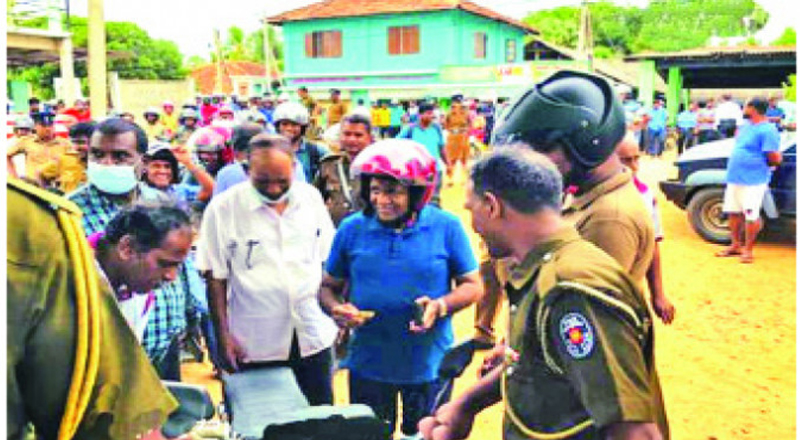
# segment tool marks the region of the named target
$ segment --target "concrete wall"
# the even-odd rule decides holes
[[[179,112],[183,103],[194,98],[195,93],[193,80],[189,78],[183,80],[131,80],[123,79],[116,81],[117,86],[111,85],[112,104],[115,109],[130,111],[136,116],[137,123],[143,121],[142,113],[149,107],[156,107],[161,109],[161,104],[167,100],[172,101],[175,106],[175,111]],[[113,102],[118,98],[119,102]]]

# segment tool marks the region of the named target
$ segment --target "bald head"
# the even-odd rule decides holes
[[[632,132],[628,131],[617,146],[615,151],[621,162],[635,174],[638,173],[640,152],[639,146]]]

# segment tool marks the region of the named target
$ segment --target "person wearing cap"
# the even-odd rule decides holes
[[[17,139],[31,135],[34,129],[34,124],[33,119],[26,115],[19,115],[15,120],[13,128],[13,134]]]
[[[320,136],[319,119],[322,109],[311,95],[306,87],[303,86],[298,89],[297,93],[301,103],[306,109],[309,115],[309,121],[305,130],[305,136],[311,140],[318,140]]]
[[[350,402],[368,404],[380,419],[389,425],[389,432],[394,433],[398,414],[398,394],[402,400],[401,432],[407,436],[416,435],[418,423],[432,408],[442,384],[437,379],[437,370],[446,350],[454,343],[452,315],[473,303],[480,294],[477,265],[466,233],[458,217],[429,204],[434,192],[437,176],[436,161],[420,143],[406,139],[386,139],[369,146],[356,157],[351,167],[360,184],[361,211],[346,218],[337,231],[325,270],[319,297],[323,308],[341,328],[352,329],[353,333],[344,365],[349,371]],[[347,284],[349,293],[343,298]]]
[[[181,145],[171,146],[166,143],[157,142],[150,144],[147,152],[143,157],[144,171],[142,175],[142,183],[146,186],[141,190],[142,198],[146,200],[151,191],[157,191],[167,196],[175,205],[188,212],[195,201],[205,202],[209,200],[214,190],[214,180],[203,167],[193,162],[191,154],[185,146]],[[180,179],[181,167],[190,173],[200,185],[194,185]]]
[[[200,117],[196,110],[189,108],[183,108],[178,120],[179,126],[173,139],[174,143],[182,145],[187,143],[192,134],[199,128]]]
[[[37,114],[43,111],[41,107],[41,103],[40,99],[34,96],[34,97],[29,98],[28,102],[29,108],[29,115],[33,118],[35,114]]]
[[[652,260],[656,240],[652,218],[633,181],[633,174],[626,169],[614,152],[625,133],[625,114],[609,83],[597,76],[575,71],[561,71],[536,85],[509,106],[510,110],[503,113],[497,123],[492,144],[496,148],[506,143],[521,142],[544,154],[556,164],[563,177],[566,195],[562,213],[565,220],[574,225],[581,237],[595,245],[615,259],[639,286],[643,286]],[[479,301],[476,325],[488,330],[492,329],[493,310],[498,307],[501,297],[487,294]],[[515,262],[508,260],[496,260],[497,275],[502,286]],[[654,309],[664,318],[656,303],[657,292],[650,292],[650,300]]]
[[[348,107],[346,103],[342,102],[340,97],[341,93],[338,89],[332,89],[330,93],[331,104],[328,106],[327,115],[327,126],[330,127],[339,123],[348,111]]]
[[[13,177],[18,177],[24,173],[18,173],[12,160],[16,155],[25,154],[25,165],[24,176],[42,186],[49,186],[53,183],[52,176],[48,175],[44,182],[42,172],[57,163],[60,159],[70,148],[69,140],[55,136],[53,124],[55,115],[49,112],[41,112],[33,115],[34,127],[35,134],[18,139],[7,151],[7,167],[9,175]]]
[[[287,139],[279,135],[259,134],[251,139],[248,160],[249,181],[236,185],[211,201],[205,212],[200,232],[198,263],[200,270],[209,272],[207,279],[209,304],[216,333],[222,367],[229,374],[281,365],[290,367],[301,390],[311,405],[333,404],[333,365],[332,347],[336,334],[336,324],[320,310],[316,296],[334,233],[334,227],[319,193],[313,186],[293,179],[294,150]]]
[[[670,433],[656,365],[652,319],[638,285],[613,258],[580,236],[573,225],[561,216],[562,178],[553,162],[523,142],[496,149],[472,165],[467,186],[465,208],[470,211],[472,228],[484,239],[493,258],[508,258],[518,262],[504,287],[510,303],[509,338],[503,361],[462,394],[457,396],[419,424],[424,440],[453,440],[468,438],[476,414],[497,403],[503,404],[503,440],[539,439],[584,440],[669,440]],[[618,116],[624,129],[624,115]]]
[[[303,172],[308,183],[313,182],[319,172],[321,159],[329,153],[327,149],[320,145],[306,140],[305,135],[310,126],[310,117],[306,107],[299,103],[293,102],[286,102],[277,107],[274,114],[275,125],[278,133],[288,138],[295,151],[296,158],[302,163],[303,168]]]
[[[174,104],[170,101],[165,101],[162,105],[162,112],[159,119],[160,122],[164,128],[164,135],[170,138],[174,137],[176,135],[178,128],[178,122],[179,114],[175,113],[175,109]]]
[[[148,142],[153,142],[161,139],[161,138],[164,133],[164,127],[160,122],[160,113],[156,107],[149,107],[144,111],[143,116],[145,121],[143,125],[141,126],[147,135]]]

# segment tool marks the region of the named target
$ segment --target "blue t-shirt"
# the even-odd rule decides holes
[[[433,123],[425,129],[415,123],[404,127],[396,137],[400,139],[410,139],[420,143],[425,146],[428,152],[436,159],[438,164],[442,162],[440,150],[444,145],[444,140],[441,128]]]
[[[694,129],[697,125],[697,113],[687,110],[686,110],[678,114],[677,119],[676,125],[680,128],[685,129]]]
[[[402,118],[405,114],[404,109],[400,106],[391,106],[390,109],[390,127],[400,127],[402,124]]]
[[[773,124],[765,121],[757,124],[747,123],[739,128],[734,147],[728,162],[726,182],[745,185],[756,185],[768,183],[770,179],[770,172],[765,153],[779,151],[780,143],[780,135]]]
[[[657,108],[659,109],[653,108],[648,113],[650,119],[648,123],[648,129],[655,131],[662,131],[666,128],[667,118],[668,117],[666,111],[663,107]]]
[[[457,217],[430,205],[423,208],[416,223],[411,227],[399,232],[381,225],[376,218],[357,213],[344,220],[337,231],[325,270],[336,279],[347,279],[350,284],[350,302],[361,310],[375,311],[375,316],[363,326],[354,331],[345,363],[354,373],[371,380],[393,383],[423,383],[435,380],[439,364],[445,352],[452,344],[454,339],[450,316],[438,321],[432,329],[422,334],[412,334],[408,327],[413,317],[412,301],[424,295],[436,300],[450,292],[452,278],[476,271],[478,266],[466,233]]]

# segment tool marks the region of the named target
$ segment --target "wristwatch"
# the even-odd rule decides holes
[[[439,311],[438,318],[442,318],[446,317],[448,313],[448,309],[447,304],[444,300],[444,298],[439,298],[435,301],[438,303],[438,307]]]

